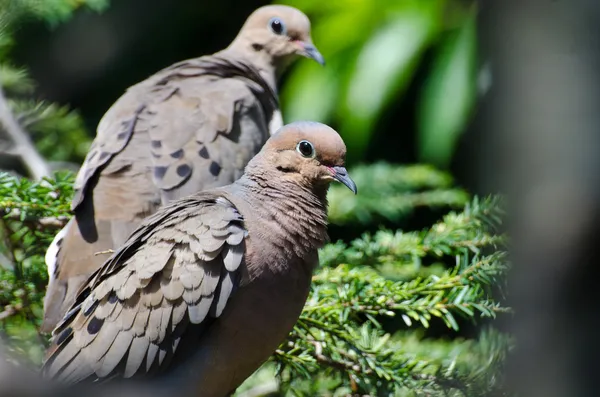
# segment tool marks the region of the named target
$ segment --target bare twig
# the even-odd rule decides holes
[[[45,217],[34,220],[40,227],[45,228],[61,228],[65,226],[68,221],[69,218],[65,216],[61,216],[57,217]]]
[[[322,350],[322,346],[321,342],[315,341],[307,341],[315,346],[315,351],[313,357],[322,365],[326,366],[342,371],[348,371],[366,374],[370,374],[373,372],[369,369],[364,369],[357,363],[349,361],[335,360],[331,358],[324,355]]]
[[[0,321],[5,319],[15,314],[16,312],[15,308],[14,308],[11,306],[6,306],[4,311],[0,312]]]
[[[9,152],[19,157],[33,178],[39,180],[50,175],[50,171],[48,165],[36,149],[28,135],[21,127],[16,120],[9,107],[5,95],[0,87],[0,124],[6,132],[14,145]]]
[[[65,226],[69,219],[70,218],[66,216],[48,217],[37,217],[27,216],[25,219],[21,220],[21,213],[19,209],[15,208],[5,215],[4,214],[4,219],[22,221],[28,225],[32,229],[59,229]],[[2,210],[0,205],[0,215]]]

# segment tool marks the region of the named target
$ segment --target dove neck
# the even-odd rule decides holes
[[[277,234],[276,238],[288,242],[288,246],[294,251],[299,258],[304,259],[315,254],[316,250],[322,246],[328,239],[327,232],[327,204],[326,195],[327,187],[323,186],[313,191],[294,182],[265,174],[245,175],[235,183],[237,192],[243,196],[248,209],[247,214],[242,214],[247,220],[250,216],[253,220],[250,224],[256,228],[255,233],[259,235],[268,229]],[[311,263],[309,271],[317,263]],[[274,222],[278,227],[273,227]]]

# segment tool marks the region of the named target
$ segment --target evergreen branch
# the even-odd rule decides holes
[[[353,195],[342,187],[334,185],[329,189],[329,218],[331,223],[338,224],[355,223],[366,224],[378,219],[396,221],[419,207],[430,207],[434,208],[449,207],[463,207],[470,197],[464,190],[451,187],[452,179],[449,174],[424,165],[398,166],[382,163],[372,165],[355,167],[351,170],[351,174],[360,190],[360,195]]]
[[[46,178],[39,182],[17,177],[7,173],[0,172],[0,215],[4,215],[5,218],[22,221],[38,221],[49,226],[66,221],[70,214],[70,200],[73,193],[72,183],[73,177],[72,173],[63,172],[55,173],[54,179]]]
[[[62,1],[32,0],[21,0],[17,1],[11,0],[0,0],[0,27],[5,30],[11,28],[17,21],[27,17],[33,17],[44,21],[54,26],[69,19],[74,11],[79,8],[84,6],[95,11],[100,11],[106,8],[108,4],[108,0],[84,0]]]
[[[18,68],[3,62],[0,66],[0,86],[4,89],[7,94],[22,94],[29,93],[34,89],[34,84],[28,75],[26,70],[22,68]]]
[[[493,340],[501,343],[491,352],[475,356],[470,343],[458,341],[446,355],[434,358],[424,353],[415,354],[413,344],[405,346],[404,339],[397,340],[377,330],[362,325],[350,337],[359,343],[360,347],[350,346],[342,340],[325,336],[310,338],[298,335],[275,353],[272,359],[278,364],[277,370],[285,383],[291,383],[291,388],[297,388],[302,378],[310,378],[310,383],[314,383],[315,376],[335,376],[339,379],[349,379],[352,395],[380,395],[384,393],[393,393],[398,396],[402,390],[426,390],[436,395],[444,395],[452,391],[487,391],[493,385],[493,381],[482,375],[492,371],[502,360],[509,345],[498,335],[493,335]],[[312,390],[295,390],[297,395],[316,395]],[[464,364],[468,357],[469,365],[467,370]]]
[[[22,217],[20,209],[14,209],[7,213],[4,218],[8,220],[17,220],[22,222],[31,229],[36,229],[40,230],[47,229],[60,229],[65,226],[69,219],[70,218],[66,216],[48,217]],[[8,206],[12,203],[2,202],[0,200],[0,208],[4,206],[4,205]]]
[[[451,212],[440,221],[424,232],[413,231],[409,232],[382,230],[372,235],[366,234],[349,245],[340,242],[328,245],[320,252],[321,266],[334,266],[340,263],[345,263],[353,265],[378,266],[391,266],[396,267],[403,264],[410,264],[420,268],[422,259],[428,256],[439,258],[449,256],[462,255],[469,252],[478,254],[485,249],[494,249],[506,243],[506,236],[491,233],[500,223],[502,213],[500,198],[494,196],[483,199],[474,198],[461,213]]]
[[[475,257],[468,266],[459,270],[453,269],[440,276],[432,276],[425,279],[415,279],[409,282],[395,282],[385,278],[372,268],[341,265],[335,268],[325,268],[313,277],[313,291],[304,309],[305,315],[317,315],[330,321],[338,318],[342,321],[348,321],[360,314],[372,316],[395,316],[398,312],[409,327],[414,319],[427,328],[432,317],[440,318],[451,328],[458,330],[456,315],[471,318],[477,313],[485,317],[493,317],[497,314],[511,311],[490,299],[485,287],[492,285],[505,274],[507,267],[503,262],[503,254],[495,254],[481,259]]]

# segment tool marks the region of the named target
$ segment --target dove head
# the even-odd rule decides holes
[[[300,55],[312,59],[323,65],[325,62],[323,57],[314,45],[310,33],[310,22],[307,16],[296,8],[280,5],[270,5],[259,8],[249,16],[238,35],[232,44],[233,47],[240,47],[245,51],[251,51],[268,58],[276,65],[286,64],[293,55]]]
[[[259,154],[251,162],[251,166],[246,170],[251,173],[257,170],[265,175],[269,179],[289,182],[316,191],[321,191],[329,185],[334,180],[342,183],[356,194],[357,188],[354,182],[350,177],[345,167],[346,146],[338,133],[330,127],[321,123],[304,121],[296,122],[284,126],[272,136],[268,140]]]

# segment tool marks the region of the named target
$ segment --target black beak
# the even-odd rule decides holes
[[[344,167],[339,166],[335,166],[330,168],[333,174],[332,177],[346,186],[355,194],[357,194],[357,187],[354,181],[350,177],[347,171]]]
[[[323,66],[325,65],[325,60],[321,53],[320,53],[314,45],[307,43],[303,43],[304,50],[304,54],[305,56],[314,60]]]

